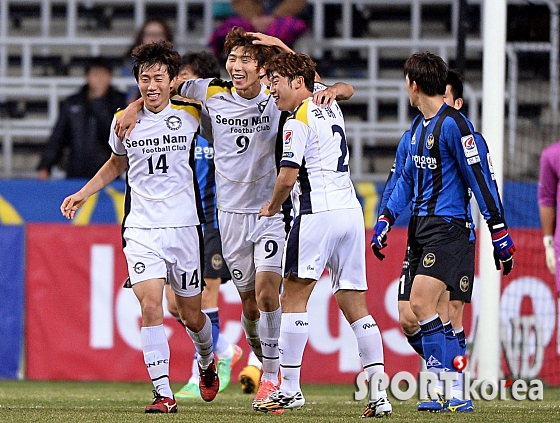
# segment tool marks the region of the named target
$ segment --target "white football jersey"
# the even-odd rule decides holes
[[[338,209],[361,208],[352,183],[348,165],[349,159],[343,115],[339,106],[336,101],[329,107],[316,106],[308,97],[286,121],[283,131],[283,153],[280,166],[299,167],[298,181],[292,192],[293,201],[298,215]]]
[[[194,168],[193,141],[199,125],[200,115],[200,106],[186,102],[173,100],[166,108],[158,113],[153,113],[144,108],[138,113],[138,121],[129,138],[121,142],[111,130],[109,143],[115,155],[127,155],[128,161],[124,227],[154,228],[191,226],[200,224],[201,208],[194,180]]]
[[[275,145],[280,116],[280,112],[274,103],[266,86],[262,83],[260,93],[252,99],[246,99],[238,95],[232,83],[217,79],[197,79],[184,82],[179,88],[179,95],[202,102],[211,119],[212,131],[214,143],[216,178],[216,193],[218,209],[236,213],[258,213],[263,204],[271,198],[277,174],[275,159]]]

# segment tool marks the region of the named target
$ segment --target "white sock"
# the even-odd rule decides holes
[[[366,373],[368,381],[371,380],[372,375],[379,372],[384,372],[384,358],[382,340],[379,329],[375,321],[371,315],[367,315],[351,324],[351,327],[356,337],[358,345],[358,349],[364,369]],[[370,400],[375,401],[387,395],[385,390],[379,390],[376,395],[374,390],[372,390],[373,394]]]
[[[251,349],[248,359],[248,363],[246,364],[251,365],[257,367],[260,371],[262,368],[262,364],[261,362],[252,350]]]
[[[191,368],[192,373],[188,383],[193,383],[198,384],[199,380],[198,361],[196,357],[196,355],[192,363],[192,370]]]
[[[279,358],[282,377],[281,388],[282,392],[288,395],[293,395],[297,392],[301,391],[300,382],[301,361],[308,338],[309,334],[309,323],[307,311],[304,313],[283,313],[281,321],[279,343]]]
[[[276,311],[268,312],[260,311],[259,330],[260,339],[263,355],[263,360],[262,367],[263,373],[260,380],[271,381],[277,386],[278,380],[279,361],[278,352],[278,340],[280,332],[280,329],[282,314],[280,306]]]
[[[241,323],[246,335],[247,342],[254,352],[257,357],[262,361],[262,349],[258,330],[259,324],[259,319],[252,321],[248,320],[242,312]]]
[[[198,355],[198,362],[203,370],[209,366],[213,359],[212,346],[212,327],[210,319],[205,313],[204,315],[206,320],[204,326],[202,330],[196,333],[187,328],[186,329],[193,342]]]
[[[452,392],[452,396],[457,399],[462,400],[464,400],[464,395],[463,382],[464,384],[463,376],[464,376],[462,372],[458,372],[458,377],[457,381],[453,381]]]
[[[218,339],[217,344],[215,347],[215,353],[218,355],[219,359],[226,359],[230,358],[233,354],[233,346],[221,333]]]
[[[144,356],[144,361],[155,389],[158,395],[166,397],[174,397],[169,384],[169,367],[170,351],[168,342],[162,323],[162,325],[141,328],[141,339],[142,349]]]

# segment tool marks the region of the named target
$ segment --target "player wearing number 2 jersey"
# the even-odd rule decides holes
[[[267,75],[271,82],[271,92],[279,109],[292,111],[283,128],[283,151],[280,171],[270,201],[260,208],[259,216],[274,217],[290,192],[297,211],[295,220],[287,240],[284,270],[284,288],[281,301],[282,313],[279,346],[282,378],[281,387],[264,398],[254,403],[254,408],[264,412],[282,410],[286,408],[300,408],[305,402],[300,385],[300,371],[303,354],[309,333],[309,322],[307,304],[313,288],[326,267],[330,273],[332,290],[338,305],[355,333],[362,362],[369,379],[375,373],[384,371],[382,342],[379,328],[367,308],[365,292],[367,288],[365,261],[365,231],[362,210],[349,174],[348,153],[343,115],[336,101],[329,107],[316,106],[311,100],[315,65],[307,55],[283,53],[274,58],[267,66]],[[384,390],[380,390],[361,417],[382,417],[393,412]]]
[[[145,363],[154,386],[155,401],[145,409],[146,413],[167,413],[178,411],[169,383],[169,346],[163,326],[163,309],[162,305],[164,285],[167,278],[175,294],[180,316],[198,352],[199,385],[202,398],[209,402],[216,396],[219,386],[212,350],[211,323],[207,315],[201,312],[202,273],[201,268],[202,240],[200,199],[194,175],[194,139],[200,119],[200,106],[184,102],[170,102],[170,92],[175,83],[180,63],[180,57],[167,42],[139,46],[132,54],[135,61],[133,71],[145,104],[139,115],[136,127],[123,143],[112,134],[109,143],[113,151],[111,157],[98,172],[81,190],[65,199],[60,209],[65,217],[71,218],[90,196],[106,186],[127,169],[127,186],[123,227],[124,249],[132,288],[140,303],[142,314],[141,342]]]

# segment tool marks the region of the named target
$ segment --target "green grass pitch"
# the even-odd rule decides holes
[[[198,423],[217,422],[316,422],[320,423],[362,421],[359,417],[365,405],[365,400],[360,402],[353,401],[354,386],[345,385],[304,385],[303,390],[307,405],[300,410],[288,410],[282,415],[260,414],[251,409],[252,396],[242,393],[238,384],[233,383],[211,403],[206,403],[201,400],[190,400],[178,399],[178,414],[164,416],[144,414],[144,407],[151,402],[151,385],[147,383],[66,382],[0,381],[0,422],[60,422],[64,423],[109,422],[127,423],[148,422],[194,422]],[[389,422],[448,422],[452,421],[479,422],[560,422],[560,389],[546,388],[544,394],[544,400],[536,402],[527,401],[475,401],[475,413],[454,414],[446,413],[436,414],[416,412],[416,401],[399,402],[393,398],[393,413]],[[181,385],[172,385],[176,391]]]

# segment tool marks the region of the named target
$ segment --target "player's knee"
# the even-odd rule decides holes
[[[280,306],[278,293],[270,290],[261,290],[257,297],[257,302],[259,310],[268,311],[274,311]]]
[[[163,321],[163,309],[161,304],[150,302],[145,302],[141,305],[142,317],[144,325],[150,325],[159,324],[158,322]]]

